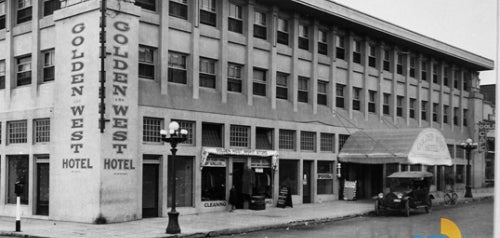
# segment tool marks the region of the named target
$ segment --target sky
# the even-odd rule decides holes
[[[496,60],[497,44],[496,40],[497,34],[497,0],[332,0],[335,2],[397,25],[419,33],[451,45],[471,52],[492,60]],[[481,84],[494,84],[496,80],[496,71],[484,71],[480,73]]]

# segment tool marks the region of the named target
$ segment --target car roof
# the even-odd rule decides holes
[[[432,177],[433,175],[433,174],[428,172],[422,171],[405,171],[401,172],[396,172],[388,176],[388,178],[415,178]]]

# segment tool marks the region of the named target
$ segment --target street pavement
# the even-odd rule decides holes
[[[135,238],[142,237],[146,238],[153,237],[201,237],[239,234],[254,231],[278,228],[287,228],[341,220],[368,214],[374,210],[373,200],[361,200],[359,201],[336,201],[325,203],[296,205],[292,208],[284,208],[268,207],[264,210],[259,211],[247,210],[236,210],[232,212],[205,213],[190,215],[180,215],[179,222],[181,229],[181,234],[173,235],[164,234],[169,218],[151,218],[128,222],[102,225],[35,219],[22,218],[22,232],[13,232],[15,227],[15,219],[11,217],[0,217],[0,236],[37,237],[65,238],[72,237],[116,237]],[[460,203],[466,203],[492,197],[493,193],[492,189],[486,190],[473,190],[474,199],[463,199],[463,193],[459,193]],[[443,194],[438,193],[433,201],[434,205],[443,204]]]

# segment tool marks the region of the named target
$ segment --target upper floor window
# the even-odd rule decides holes
[[[49,81],[53,81],[55,77],[54,57],[55,54],[54,49],[50,49],[52,50],[47,50],[42,52],[43,60],[43,81],[45,82]]]
[[[34,139],[34,143],[39,143],[50,142],[50,120],[49,118],[46,118],[42,119],[35,119],[33,122],[33,127],[34,135],[33,141]]]
[[[274,128],[273,128],[256,127],[255,132],[255,148],[257,149],[272,150],[274,149]]]
[[[335,134],[327,133],[320,133],[320,150],[324,152],[335,152]]]
[[[187,56],[183,54],[173,52],[169,52],[168,73],[168,81],[176,83],[187,84],[187,67],[186,60]]]
[[[254,68],[253,73],[253,80],[254,78],[253,85],[253,94],[256,95],[262,96],[266,96],[266,70],[257,68]]]
[[[403,115],[403,106],[404,96],[397,96],[396,101],[397,99],[397,113],[396,111],[397,115],[397,116],[402,117]]]
[[[403,73],[403,54],[399,53],[397,55],[397,61],[396,70],[397,74],[398,74],[402,75]]]
[[[5,89],[5,77],[6,73],[5,64],[5,60],[0,60],[0,89]]]
[[[243,21],[242,10],[242,6],[234,4],[235,3],[230,3],[229,6],[228,28],[228,30],[234,32],[238,33],[242,33],[243,31]]]
[[[352,108],[354,110],[360,110],[360,105],[361,105],[360,101],[361,99],[361,88],[353,87],[353,90],[352,105],[353,103]]]
[[[376,46],[374,45],[369,45],[369,49],[368,64],[370,67],[374,67],[375,69],[376,65]]]
[[[384,93],[383,96],[383,114],[389,115],[390,113],[390,99],[391,95],[386,93]]]
[[[317,82],[318,86],[317,93],[317,104],[320,105],[327,105],[327,92],[328,82],[326,81],[318,80]]]
[[[5,29],[6,23],[6,4],[5,0],[0,0],[0,30],[3,29]]]
[[[287,19],[279,18],[278,17],[277,32],[277,43],[288,45],[289,41],[289,26],[288,21]]]
[[[309,27],[303,24],[299,24],[298,44],[298,46],[300,49],[309,50]]]
[[[308,90],[309,78],[299,76],[298,83],[298,102],[308,103]]]
[[[54,11],[60,9],[61,7],[61,1],[59,0],[44,0],[43,5],[43,16],[45,16],[52,15]]]
[[[216,10],[216,0],[199,0],[200,8],[200,23],[216,27],[216,22],[217,17]]]
[[[336,46],[336,58],[339,59],[345,60],[345,37],[341,35],[336,35],[335,38],[336,38],[335,42]]]
[[[453,124],[455,125],[459,125],[459,119],[458,121],[459,115],[459,109],[458,107],[454,107],[453,110]]]
[[[28,56],[19,57],[16,59],[17,63],[17,69],[16,73],[17,79],[17,86],[21,86],[31,84],[31,55],[26,55]]]
[[[232,147],[238,147],[249,148],[250,146],[250,127],[246,126],[232,125],[230,127],[230,137],[229,139],[231,148]]]
[[[187,136],[186,141],[182,142],[182,144],[193,145],[195,144],[195,142],[194,138],[196,138],[195,134],[196,132],[196,128],[195,130],[196,124],[194,121],[174,120],[171,120],[173,121],[177,121],[179,124],[179,128],[187,130],[188,132]]]
[[[237,64],[232,63],[228,63],[228,71],[227,90],[233,92],[242,92],[242,66]]]
[[[347,141],[350,135],[343,134],[339,134],[338,150],[341,151],[343,147],[343,146]]]
[[[439,80],[439,72],[440,68],[438,64],[434,64],[432,65],[433,69],[433,76],[432,74],[433,79],[433,83],[439,84],[440,83]]]
[[[10,144],[27,143],[27,121],[25,120],[21,120],[17,121],[11,121],[7,122],[7,143]]]
[[[388,71],[390,72],[391,62],[390,63],[391,59],[391,54],[390,50],[386,49],[384,51],[383,69],[383,70]]]
[[[267,38],[267,21],[266,14],[263,12],[255,11],[254,16],[254,37],[266,40]]]
[[[328,35],[326,30],[324,30],[320,29],[318,32],[318,52],[319,54],[328,55],[328,45],[327,41]]]
[[[448,86],[449,84],[449,71],[448,67],[444,67],[444,69],[443,82],[444,86]]]
[[[443,123],[448,123],[449,111],[449,106],[445,105],[443,107]]]
[[[361,63],[361,41],[359,40],[354,40],[353,43],[353,62],[356,63]]]
[[[455,89],[459,89],[458,84],[459,86],[459,77],[460,71],[456,70],[454,74],[454,81],[453,79],[454,87]]]
[[[316,133],[314,132],[305,131],[301,131],[300,136],[300,149],[303,151],[315,151],[316,145]]]
[[[280,72],[277,72],[276,79],[276,97],[279,99],[288,99],[288,74]]]
[[[31,21],[32,17],[32,0],[17,0],[17,24],[23,23],[24,22]]]
[[[279,132],[279,149],[282,150],[295,150],[296,144],[296,138],[295,140],[296,135],[296,131],[292,130],[288,130],[280,129]]]
[[[160,131],[163,127],[163,119],[161,118],[144,117],[143,120],[143,142],[154,142],[159,143],[161,142],[161,138]]]
[[[410,58],[410,73],[409,71],[410,77],[415,78],[416,72],[416,57],[412,56]]]
[[[467,122],[468,114],[468,109],[463,109],[463,126],[468,126],[468,120]]]
[[[202,125],[202,146],[217,147],[222,147],[224,142],[224,125],[222,124],[208,123],[203,122]]]
[[[369,90],[368,93],[369,93],[368,95],[369,99],[368,104],[368,111],[371,112],[376,112],[376,91]]]
[[[421,119],[423,120],[427,120],[427,101],[421,101]]]
[[[216,61],[211,59],[205,58],[200,58],[200,64],[199,81],[200,87],[212,88],[216,89],[216,68],[215,70],[216,65]]]
[[[426,81],[427,79],[427,62],[423,61],[421,63],[421,80],[422,80]]]
[[[170,0],[169,3],[169,15],[172,16],[188,20],[188,4],[187,0]]]
[[[415,118],[415,105],[416,99],[412,98],[410,98],[409,105],[409,114],[410,118]]]
[[[141,78],[154,79],[155,77],[155,55],[156,49],[149,47],[140,45],[139,48],[139,77]]]
[[[151,10],[152,11],[156,11],[156,0],[135,0],[135,4],[143,9]]]
[[[345,107],[344,99],[344,95],[345,85],[340,84],[336,84],[336,107],[343,108]]]

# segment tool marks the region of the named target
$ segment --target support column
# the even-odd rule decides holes
[[[434,103],[433,99],[434,83],[433,81],[434,69],[435,71],[434,66],[435,61],[432,57],[430,60],[429,75],[430,75],[429,80],[428,102],[429,107],[428,116],[427,118],[429,122],[429,127],[433,127],[433,115],[434,107],[433,103]]]
[[[159,58],[160,77],[159,82],[160,80],[161,94],[164,95],[168,95],[168,72],[169,50],[169,27],[160,27],[160,35],[159,50],[160,60]],[[169,6],[168,2],[164,1],[160,1],[160,26],[169,26]]]
[[[318,48],[318,32],[319,22],[316,20],[314,20],[313,25],[312,37],[310,36],[311,41],[310,46],[312,43],[312,55],[311,76],[311,84],[312,88],[311,92],[313,108],[313,114],[316,114],[318,105],[317,103],[318,81]]]
[[[421,98],[422,90],[422,84],[423,78],[422,80],[423,75],[422,72],[424,65],[423,60],[423,56],[421,53],[418,57],[418,69],[416,73],[416,75],[418,79],[417,89],[416,106],[415,110],[416,110],[415,114],[417,118],[419,128],[420,127],[422,127],[422,96]]]
[[[393,122],[395,126],[397,123],[397,83],[398,85],[397,78],[397,59],[399,50],[398,47],[394,47],[393,51],[392,52],[391,62],[392,82],[391,92],[392,96],[390,100],[390,103],[391,107],[390,106]]]
[[[200,54],[199,45],[200,41],[199,18],[199,1],[193,1],[193,6],[191,9],[191,15],[193,16],[192,31],[191,38],[192,36],[191,45],[191,57],[188,57],[191,65],[190,69],[192,70],[188,71],[189,75],[188,84],[192,81],[192,89],[193,99],[199,99],[199,84]],[[164,64],[162,68],[167,68],[168,69],[167,65]],[[167,27],[160,27],[163,28],[169,28]],[[168,5],[164,3],[163,5]]]
[[[337,29],[334,27],[332,27],[331,34],[331,36],[329,40],[329,45],[331,46],[329,50],[330,60],[331,58],[330,67],[330,85],[329,89],[330,93],[328,94],[332,95],[329,104],[330,102],[330,108],[333,114],[335,115],[336,109],[336,60],[336,41]]]
[[[454,118],[455,114],[454,109],[455,105],[454,104],[454,84],[456,76],[456,67],[454,64],[451,66],[450,80],[450,84],[449,107],[449,121],[451,129],[451,131],[454,131],[455,126],[454,123]]]
[[[254,39],[253,40],[254,31],[253,27],[254,21],[254,10],[255,0],[249,0],[246,8],[247,12],[247,17],[246,26],[247,30],[246,41],[246,56],[245,61],[246,64],[244,68],[246,81],[247,97],[247,103],[249,106],[253,105],[253,67],[254,69],[253,54],[254,49],[253,45]]]
[[[363,104],[363,108],[362,106],[365,121],[368,121],[368,116],[369,112],[368,108],[369,96],[368,88],[369,72],[368,60],[369,52],[369,44],[370,40],[369,37],[365,37],[363,50],[364,50],[362,61],[363,67],[363,79],[364,77],[363,84],[363,99],[364,97]]]
[[[385,43],[381,41],[378,52],[378,56],[379,55],[377,64],[378,72],[378,93],[379,91],[378,98],[378,110],[379,120],[382,121],[384,116],[383,109],[383,93],[384,95],[383,88],[384,74],[383,63],[385,55]]]
[[[228,79],[227,81],[228,61],[228,51],[227,47],[228,41],[228,27],[229,5],[229,1],[220,1],[221,5],[222,5],[221,10],[221,14],[218,14],[218,20],[221,24],[220,33],[219,52],[220,52],[218,64],[218,72],[220,73],[221,89],[221,103],[227,103],[227,85]]]
[[[270,55],[270,75],[271,99],[271,108],[276,110],[276,102],[277,100],[276,95],[277,95],[276,91],[277,83],[276,84],[277,78],[277,30],[278,12],[278,8],[274,6],[272,9],[271,18],[271,26],[269,27],[270,31],[270,35],[268,32],[269,40],[271,42]]]
[[[299,15],[294,13],[293,17],[290,22],[291,22],[292,31],[291,32],[291,36],[292,58],[292,64],[291,66],[292,70],[291,75],[292,89],[292,101],[294,113],[298,111],[298,70],[296,66],[297,66],[299,62],[298,55],[298,35],[299,19]]]

